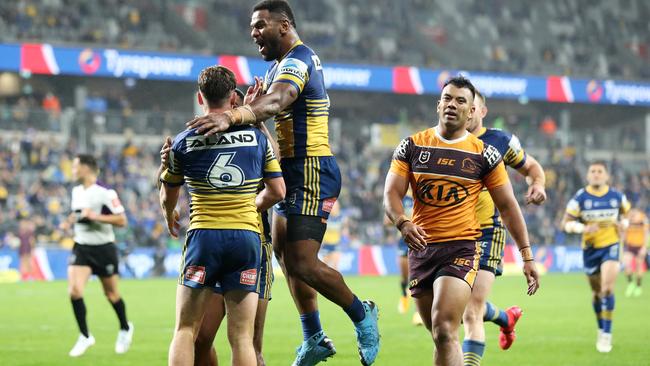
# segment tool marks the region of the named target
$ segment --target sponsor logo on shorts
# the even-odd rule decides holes
[[[410,288],[414,288],[419,283],[419,279],[415,278],[415,279],[410,280],[408,287]]]
[[[323,201],[323,206],[322,210],[329,213],[331,212],[336,201],[336,198],[334,197],[330,198],[328,198]]]
[[[243,271],[242,270],[240,277],[240,284],[247,285],[256,285],[257,283],[257,269],[251,269]]]
[[[471,266],[471,262],[469,259],[463,258],[455,258],[453,263],[454,265],[463,266]]]
[[[111,275],[112,274],[115,272],[115,266],[113,264],[109,264],[107,265],[106,266],[106,270],[107,274]]]
[[[459,183],[448,179],[428,179],[418,182],[416,189],[416,196],[419,201],[428,206],[441,207],[447,207],[461,204],[469,195],[468,189]]]
[[[196,282],[200,284],[204,284],[206,274],[204,266],[188,266],[185,271],[185,278],[186,280]]]

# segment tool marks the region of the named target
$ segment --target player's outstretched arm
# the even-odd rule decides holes
[[[504,184],[493,188],[488,188],[490,194],[496,206],[500,213],[506,227],[510,233],[519,249],[521,255],[524,262],[524,267],[523,271],[528,283],[528,294],[532,295],[539,289],[539,276],[532,253],[531,247],[525,222],[519,206],[515,198],[513,190],[509,181]]]
[[[227,130],[230,126],[237,125],[253,124],[260,121],[264,121],[278,114],[296,100],[298,96],[298,91],[295,87],[288,83],[277,82],[271,85],[267,93],[256,98],[249,104],[221,113],[211,113],[194,119],[186,123],[188,129],[197,128],[197,133],[209,136]]]
[[[524,176],[529,185],[526,197],[526,204],[531,204],[540,205],[545,201],[547,197],[545,189],[545,184],[546,180],[543,168],[539,162],[531,155],[527,155],[526,161],[523,166],[518,169],[518,172]]]
[[[174,238],[178,238],[180,226],[179,221],[179,212],[175,209],[180,193],[181,186],[170,186],[166,184],[162,184],[159,197],[162,210],[166,223],[169,234]]]
[[[265,188],[257,195],[255,203],[258,211],[263,212],[267,210],[277,203],[284,199],[286,193],[286,189],[283,177],[276,177],[274,178],[266,178],[262,181],[264,181]]]
[[[395,173],[389,172],[386,177],[384,195],[384,205],[386,216],[396,227],[400,232],[405,241],[410,248],[417,251],[425,248],[427,243],[425,237],[426,234],[422,228],[412,223],[410,219],[406,216],[403,206],[402,201],[407,192],[409,183],[407,179]]]

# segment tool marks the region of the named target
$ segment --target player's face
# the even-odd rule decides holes
[[[471,132],[475,131],[481,123],[484,117],[487,112],[487,110],[481,98],[476,97],[473,104],[475,109],[471,119],[467,125],[467,131]]]
[[[587,180],[589,185],[598,187],[606,184],[609,178],[607,171],[602,165],[598,164],[594,164],[589,167],[587,174]]]
[[[275,20],[268,10],[261,10],[253,12],[250,25],[251,29],[251,36],[258,47],[258,50],[265,61],[269,61],[277,59],[281,57],[280,52],[280,29],[283,22]]]
[[[472,117],[475,109],[473,102],[473,97],[470,89],[466,88],[459,88],[453,85],[449,84],[442,91],[441,99],[438,102],[437,110],[440,122],[446,129],[457,130],[461,128],[465,128]]]
[[[71,169],[72,175],[72,177],[74,181],[79,183],[83,180],[87,173],[89,169],[86,165],[80,163],[80,161],[77,157],[73,161]]]

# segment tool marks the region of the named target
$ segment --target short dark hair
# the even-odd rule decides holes
[[[236,87],[236,78],[234,73],[226,67],[222,66],[209,66],[201,71],[198,80],[199,89],[209,106],[214,107],[221,107],[224,101],[229,97],[231,93]]]
[[[447,80],[444,84],[442,89],[443,89],[448,85],[452,85],[458,88],[466,88],[470,90],[474,99],[476,96],[476,89],[469,79],[466,78],[462,76],[457,76]]]
[[[603,160],[595,160],[591,162],[590,161],[589,167],[593,166],[594,165],[599,165],[603,167],[607,173],[609,171],[607,162]]]
[[[485,106],[487,106],[486,99],[486,97],[477,89],[475,89],[475,98],[480,98],[482,102]]]
[[[92,171],[97,172],[98,170],[98,166],[97,161],[93,155],[89,154],[78,154],[75,158],[79,159],[79,163],[88,166]]]
[[[288,2],[284,0],[263,0],[254,6],[253,12],[263,10],[269,11],[269,13],[280,14],[285,16],[293,27],[297,29],[294,15],[292,10]]]

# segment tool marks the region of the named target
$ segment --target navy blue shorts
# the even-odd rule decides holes
[[[281,162],[282,173],[286,186],[286,198],[275,206],[275,211],[285,217],[293,215],[318,216],[327,219],[341,190],[341,175],[336,160],[332,155],[323,157],[289,158],[283,158]]]
[[[256,292],[258,288],[261,246],[260,234],[249,230],[237,230],[196,229],[188,231],[183,251],[179,284],[193,288],[213,288],[216,292],[225,293],[232,290],[242,290],[252,292]]]
[[[478,241],[481,246],[482,252],[479,265],[480,269],[489,271],[498,276],[502,274],[502,261],[506,240],[506,229],[501,226],[487,228],[481,229],[482,234]]]
[[[591,276],[600,273],[600,266],[606,261],[620,261],[620,246],[618,242],[603,248],[596,248],[588,247],[583,249],[583,255],[584,269],[587,275]]]
[[[403,257],[407,257],[409,248],[403,237],[400,237],[399,242],[398,240],[397,251],[399,256]]]

